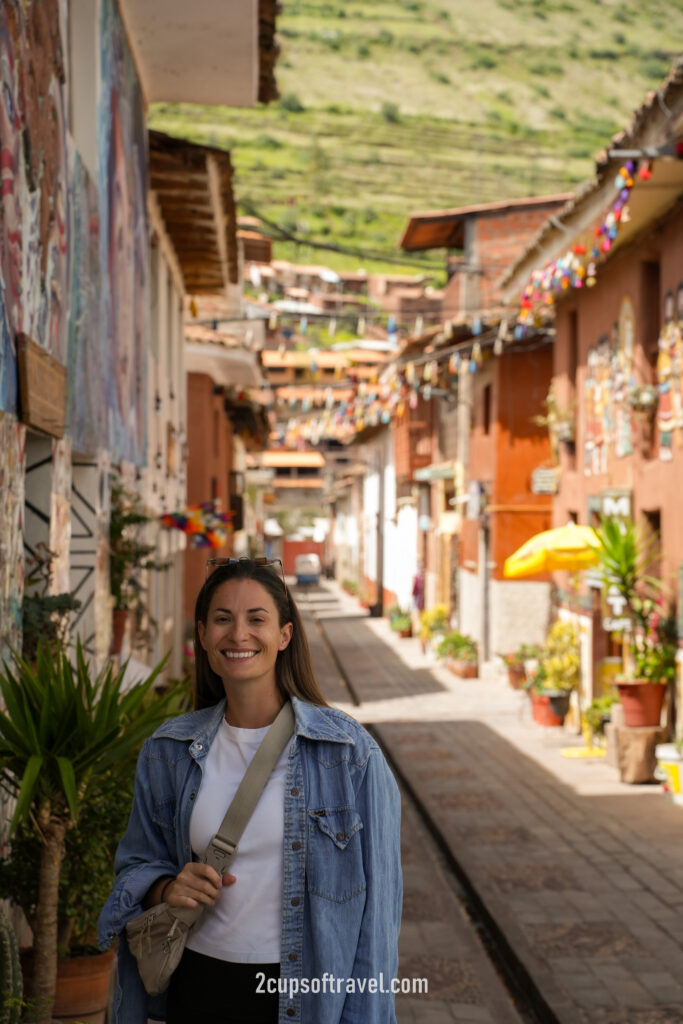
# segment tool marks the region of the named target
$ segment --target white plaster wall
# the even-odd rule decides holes
[[[543,643],[550,621],[550,611],[551,597],[550,584],[541,582],[514,580],[504,581],[492,579],[490,583],[490,604],[491,608],[490,627],[490,655],[502,654],[515,650],[522,642],[533,643]]]
[[[482,625],[483,619],[481,597],[481,581],[479,575],[465,569],[459,569],[458,574],[458,589],[459,593],[458,608],[458,629],[462,632],[481,643]]]

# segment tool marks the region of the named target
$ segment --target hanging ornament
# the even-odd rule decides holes
[[[500,356],[503,351],[503,342],[500,334],[496,337],[493,348],[493,352],[495,356]]]
[[[432,363],[425,363],[423,371],[423,380],[427,382],[432,380]]]
[[[475,374],[477,371],[477,364],[475,360],[474,359],[470,359],[468,366],[470,374]]]
[[[476,336],[482,334],[482,323],[481,318],[477,316],[474,318],[472,326],[472,333]]]
[[[646,181],[652,177],[652,165],[651,161],[644,161],[641,165],[639,171],[639,176],[641,180]]]
[[[397,415],[400,419],[404,416],[405,412],[405,401],[399,401],[396,409]]]
[[[199,312],[198,307],[196,301],[194,297],[190,298],[189,308],[190,312],[193,318],[197,318]]]
[[[472,351],[471,357],[477,366],[481,364],[482,360],[482,353],[481,346],[479,342],[475,342],[473,346]]]
[[[418,403],[418,394],[416,391],[412,391],[409,397],[409,406],[411,410],[417,409]]]
[[[449,359],[448,367],[451,374],[456,374],[458,370],[458,358],[456,353],[452,353]]]
[[[414,383],[415,377],[415,367],[413,363],[409,362],[406,366],[405,373],[406,381],[410,384]]]
[[[444,336],[446,340],[450,340],[453,336],[453,324],[450,320],[445,323],[444,328]]]
[[[271,312],[268,323],[268,327],[271,332],[276,330],[278,322],[278,318],[277,313]]]
[[[426,385],[423,390],[423,397],[425,401],[430,401],[432,396],[432,390],[431,385]]]

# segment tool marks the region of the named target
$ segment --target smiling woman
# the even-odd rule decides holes
[[[217,566],[203,585],[195,606],[196,710],[166,723],[146,744],[138,761],[135,804],[117,854],[115,887],[100,919],[100,940],[106,946],[119,933],[119,972],[114,1021],[141,1024],[149,1018],[173,1024],[199,1019],[208,1024],[275,1024],[285,1014],[307,1024],[338,1024],[351,1019],[373,1024],[396,1022],[392,995],[357,984],[354,991],[301,986],[300,979],[394,977],[397,972],[397,945],[401,911],[400,800],[396,784],[376,743],[352,718],[328,706],[315,679],[303,622],[280,572],[264,560],[238,559]],[[141,909],[166,902],[171,908],[203,908],[166,993],[154,998],[147,996],[127,944],[124,927]],[[241,836],[229,873],[218,874],[203,857],[262,741],[287,700],[294,710],[294,734],[275,766]]]

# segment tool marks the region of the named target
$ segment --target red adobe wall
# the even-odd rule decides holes
[[[556,501],[555,522],[565,522],[571,512],[577,513],[580,522],[587,522],[589,497],[611,488],[633,490],[635,522],[641,521],[645,512],[659,511],[661,516],[662,580],[672,582],[677,579],[679,566],[683,563],[683,532],[681,528],[680,493],[683,476],[683,430],[674,433],[670,462],[659,458],[659,438],[655,427],[652,445],[645,445],[642,421],[635,417],[634,452],[618,458],[613,444],[607,445],[606,471],[585,473],[586,406],[584,389],[589,351],[603,335],[611,335],[625,296],[633,302],[636,383],[656,383],[656,375],[647,358],[647,351],[656,352],[658,321],[663,315],[664,297],[668,291],[676,292],[683,279],[683,212],[679,212],[661,227],[647,234],[600,272],[595,287],[573,293],[558,304],[555,370],[559,394],[566,395],[572,391],[568,376],[571,313],[575,313],[578,350],[576,389],[578,414],[575,466],[565,458],[561,489]],[[653,297],[644,280],[644,262],[659,262],[660,280],[658,296]]]
[[[502,211],[481,212],[470,216],[474,227],[474,252],[468,255],[474,264],[480,266],[482,273],[477,279],[479,286],[479,309],[484,310],[502,305],[502,298],[497,284],[504,273],[524,251],[552,211],[561,208],[563,200],[538,206]],[[461,298],[461,287],[464,281],[457,272],[449,281],[444,292],[443,304],[445,316],[452,317],[465,305]]]
[[[230,501],[230,473],[232,466],[233,436],[231,424],[225,413],[223,395],[214,393],[213,380],[206,374],[189,373],[188,378],[187,407],[188,441],[187,480],[187,504],[195,504],[219,497],[224,509],[228,509]],[[205,579],[206,559],[216,556],[230,556],[232,552],[232,541],[229,534],[227,544],[223,549],[187,548],[185,555],[185,621],[193,621],[195,598]]]
[[[318,553],[321,563],[321,567],[324,567],[325,562],[324,557],[324,542],[317,542],[310,539],[295,540],[287,538],[283,539],[282,557],[284,572],[288,575],[293,575],[295,571],[295,562],[296,556],[300,554]]]

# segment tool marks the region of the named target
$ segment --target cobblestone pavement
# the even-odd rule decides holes
[[[683,812],[654,786],[625,786],[603,759],[565,758],[560,750],[582,742],[564,729],[542,729],[531,722],[524,695],[512,690],[501,677],[460,681],[421,653],[418,641],[397,639],[384,620],[370,619],[333,583],[325,583],[320,600],[311,592],[302,603],[317,619],[336,657],[335,675],[348,679],[359,706],[339,700],[345,710],[372,726],[412,793],[418,799],[553,1014],[563,1024],[683,1024]]]
[[[427,994],[398,995],[396,1004],[398,1024],[520,1024],[520,1020],[499,978],[495,972],[456,894],[440,853],[408,797],[403,793],[402,838],[402,858],[404,877],[404,899],[399,970],[400,979],[428,979]],[[350,695],[316,623],[306,613],[306,596],[302,599],[296,594],[302,609],[317,677],[328,700],[335,703],[349,702]]]

